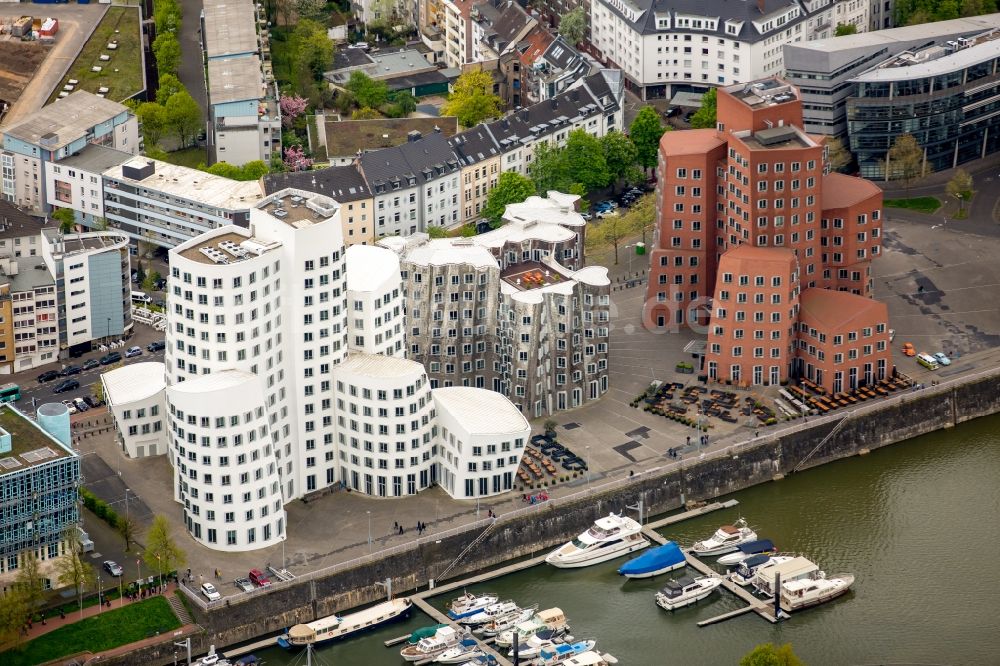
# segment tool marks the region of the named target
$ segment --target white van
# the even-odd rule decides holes
[[[132,303],[148,304],[152,302],[152,298],[144,292],[140,291],[136,291],[132,290],[131,293],[131,299]]]
[[[938,361],[931,355],[925,353],[921,353],[916,356],[917,363],[930,370],[937,370],[939,367]]]

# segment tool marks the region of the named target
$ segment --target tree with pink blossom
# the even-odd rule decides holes
[[[289,146],[284,151],[284,164],[288,171],[300,171],[309,169],[313,163],[313,159],[306,156],[301,146]]]
[[[302,114],[306,109],[309,101],[297,95],[288,96],[283,94],[280,98],[279,105],[282,116],[282,125],[286,128],[291,127],[296,118]]]

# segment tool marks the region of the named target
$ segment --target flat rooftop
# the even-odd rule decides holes
[[[59,166],[78,169],[87,172],[100,174],[113,167],[128,161],[134,157],[132,154],[97,144],[87,144],[81,151],[59,161]]]
[[[4,278],[9,282],[11,292],[25,292],[34,290],[40,287],[55,286],[55,280],[39,255],[35,257],[22,257],[11,265],[17,265],[17,273]]]
[[[354,157],[359,150],[363,152],[402,145],[407,142],[409,132],[418,131],[424,137],[438,130],[446,137],[454,136],[458,130],[457,117],[422,117],[416,118],[357,120],[338,121],[327,118],[321,131],[325,133],[327,154],[332,157]]]
[[[804,134],[792,126],[780,126],[757,131],[747,136],[739,137],[750,150],[778,150],[792,148],[802,148],[811,147],[817,145]]]
[[[204,38],[205,50],[209,59],[232,54],[243,54],[257,51],[258,46],[254,3],[250,0],[226,0],[220,3],[204,3]]]
[[[47,150],[56,150],[86,135],[88,131],[97,125],[108,121],[127,111],[126,106],[85,91],[77,91],[64,98],[56,101],[35,112],[27,119],[4,128],[2,132],[8,135],[34,145],[44,146]]]
[[[256,209],[267,212],[273,217],[292,227],[301,228],[323,222],[332,217],[339,209],[339,203],[327,196],[289,188],[271,195],[255,206]]]
[[[264,83],[260,60],[257,55],[212,59],[207,62],[209,98],[211,105],[237,101],[258,100],[265,96]]]
[[[227,210],[244,211],[250,209],[264,197],[259,182],[255,181],[239,182],[187,167],[175,165],[145,157],[135,157],[128,162],[113,167],[103,174],[108,177],[137,187],[155,190],[207,206]],[[148,163],[153,163],[153,173],[139,180],[127,177],[123,173],[124,167],[144,168]]]
[[[742,84],[738,84],[727,87],[723,89],[734,97],[753,109],[759,109],[796,100],[798,96],[797,90],[790,84],[778,78],[773,77]]]
[[[21,471],[30,467],[73,455],[32,420],[5,405],[0,407],[0,427],[11,435],[12,450],[7,453],[0,453],[0,476]]]
[[[186,259],[207,265],[236,263],[248,257],[279,247],[280,243],[255,239],[249,231],[226,231],[222,233],[210,233],[203,234],[179,247],[176,252]],[[252,244],[254,253],[247,249]]]
[[[101,232],[90,232],[82,234],[62,234],[62,256],[69,256],[77,253],[108,249],[120,249],[128,245],[130,239],[127,235],[112,230]],[[60,235],[58,229],[48,227],[44,232],[51,239]]]

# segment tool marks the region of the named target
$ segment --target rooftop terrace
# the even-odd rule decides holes
[[[266,212],[276,219],[280,220],[292,227],[301,228],[326,221],[337,213],[339,206],[337,202],[331,198],[326,196],[289,188],[275,193],[271,195],[259,203],[256,208]]]
[[[28,468],[72,455],[52,437],[45,432],[32,420],[6,405],[1,405],[0,410],[0,428],[11,436],[12,451],[0,454],[0,475],[17,472]]]
[[[559,283],[564,282],[568,279],[544,264],[534,261],[530,261],[513,265],[501,272],[501,279],[517,289],[523,291],[546,287]]]
[[[205,264],[225,264],[236,263],[252,256],[257,256],[280,245],[272,241],[264,241],[253,238],[248,231],[242,231],[236,232],[230,231],[219,234],[203,234],[178,250],[179,255],[186,259]]]

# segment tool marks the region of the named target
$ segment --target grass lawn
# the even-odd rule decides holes
[[[86,43],[65,77],[54,90],[49,102],[54,101],[69,79],[79,80],[76,90],[84,90],[96,94],[101,86],[109,88],[106,98],[120,102],[144,90],[142,59],[142,50],[138,7],[113,6],[108,8],[107,12]],[[109,50],[107,44],[115,40],[119,43],[117,49]],[[102,66],[102,72],[91,72],[93,66]],[[109,61],[100,61],[101,54],[111,56]]]
[[[106,612],[60,628],[24,644],[20,650],[7,651],[0,660],[7,666],[29,666],[84,651],[99,652],[117,647],[178,628],[180,624],[164,597],[160,596]]]
[[[207,153],[205,148],[196,146],[190,148],[166,153],[166,155],[162,160],[173,164],[192,168],[196,168],[201,164],[207,164]]]
[[[941,201],[935,197],[929,196],[903,199],[888,199],[884,200],[884,207],[899,208],[907,209],[925,213],[934,213],[941,205]]]

